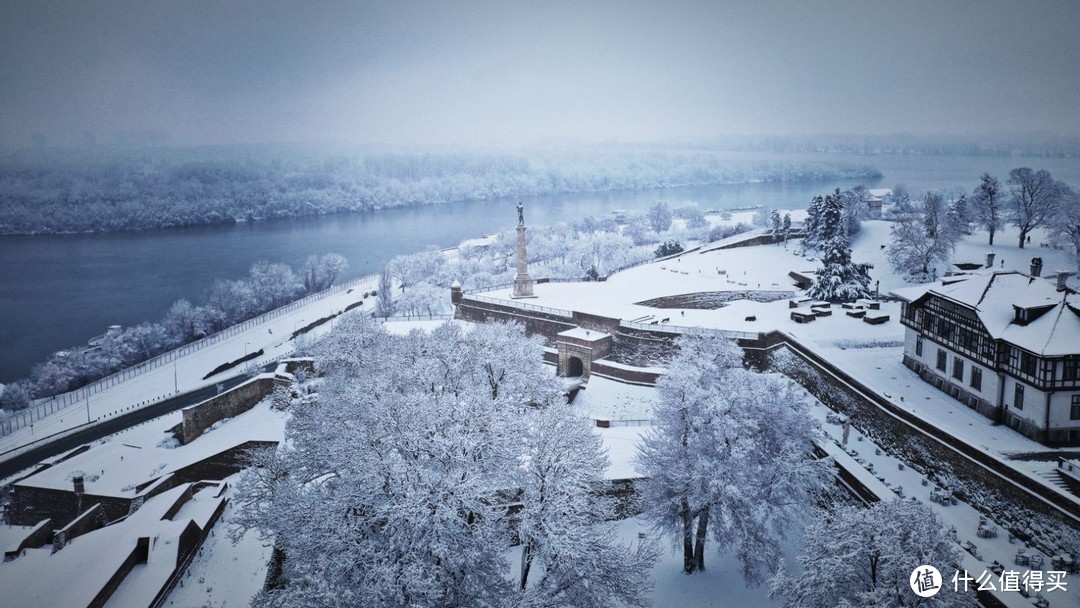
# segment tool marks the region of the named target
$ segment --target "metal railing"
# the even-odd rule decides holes
[[[521,309],[542,312],[568,318],[572,318],[573,314],[572,311],[556,308],[535,305],[516,300],[509,300],[476,294],[464,296],[464,299],[468,299]]]
[[[425,320],[452,320],[455,316],[451,313],[437,313],[433,314],[397,314],[386,317],[376,316],[372,316],[373,319],[386,322],[412,321]]]
[[[326,298],[358,287],[363,284],[379,280],[377,275],[366,275],[313,294],[224,329],[215,333],[119,371],[72,391],[36,400],[29,408],[15,412],[0,421],[0,437],[5,436],[40,419],[77,403],[83,403],[92,396],[151,370],[156,369],[257,326]]]
[[[620,321],[620,326],[633,329],[666,333],[735,339],[752,340],[756,341],[761,339],[761,333],[698,327],[682,326],[658,323],[654,324],[626,321]]]

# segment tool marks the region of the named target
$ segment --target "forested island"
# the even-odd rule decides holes
[[[546,149],[506,152],[449,150],[431,153],[393,150],[357,149],[328,151],[276,146],[206,148],[166,148],[135,150],[106,147],[76,151],[30,150],[8,154],[0,162],[0,235],[102,232],[164,228],[342,213],[411,205],[576,192],[592,192],[731,183],[848,180],[873,181],[882,175],[869,164],[753,160],[729,152],[704,149],[614,147],[610,148]]]

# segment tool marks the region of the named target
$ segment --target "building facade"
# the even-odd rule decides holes
[[[905,327],[904,364],[932,384],[991,419],[1007,425],[1033,439],[1049,445],[1080,445],[1080,298],[1064,287],[1064,275],[1056,283],[1015,272],[990,272],[985,274],[948,278],[939,283],[894,292],[902,301],[902,323]]]

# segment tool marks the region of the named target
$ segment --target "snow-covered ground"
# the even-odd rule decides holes
[[[264,585],[273,548],[271,540],[261,539],[256,531],[248,531],[235,545],[229,538],[227,532],[234,505],[230,502],[226,507],[221,519],[212,536],[208,537],[200,550],[189,566],[182,585],[176,585],[163,606],[215,608],[242,608],[248,606],[251,599]],[[232,486],[238,476],[233,476],[224,480]],[[231,487],[227,496],[231,498]]]
[[[586,418],[616,421],[647,421],[652,419],[656,398],[656,392],[653,388],[628,384],[593,375],[583,389],[579,391],[574,401],[575,406]]]

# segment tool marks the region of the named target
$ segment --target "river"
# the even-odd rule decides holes
[[[216,279],[240,278],[256,260],[284,262],[298,269],[309,254],[339,252],[351,262],[344,279],[375,272],[394,256],[431,246],[448,247],[463,239],[510,228],[517,222],[513,200],[488,200],[383,210],[354,214],[127,233],[0,237],[0,383],[18,379],[56,350],[84,342],[113,324],[128,325],[161,319],[171,303],[182,297],[197,302]],[[783,208],[804,207],[813,195],[854,186],[856,182],[722,185],[652,190],[553,195],[525,199],[526,220],[535,226],[587,216],[609,216],[613,209],[642,210],[661,198],[674,206],[692,201],[704,208],[728,208],[755,205]],[[1003,181],[1011,167],[1048,168],[1055,177],[1080,187],[1080,159],[1041,159],[953,156],[870,156],[790,154],[770,156],[772,160],[800,163],[815,160],[872,164],[884,174],[872,187],[889,187],[904,182],[913,196],[928,188],[972,190],[982,172],[989,171]]]

